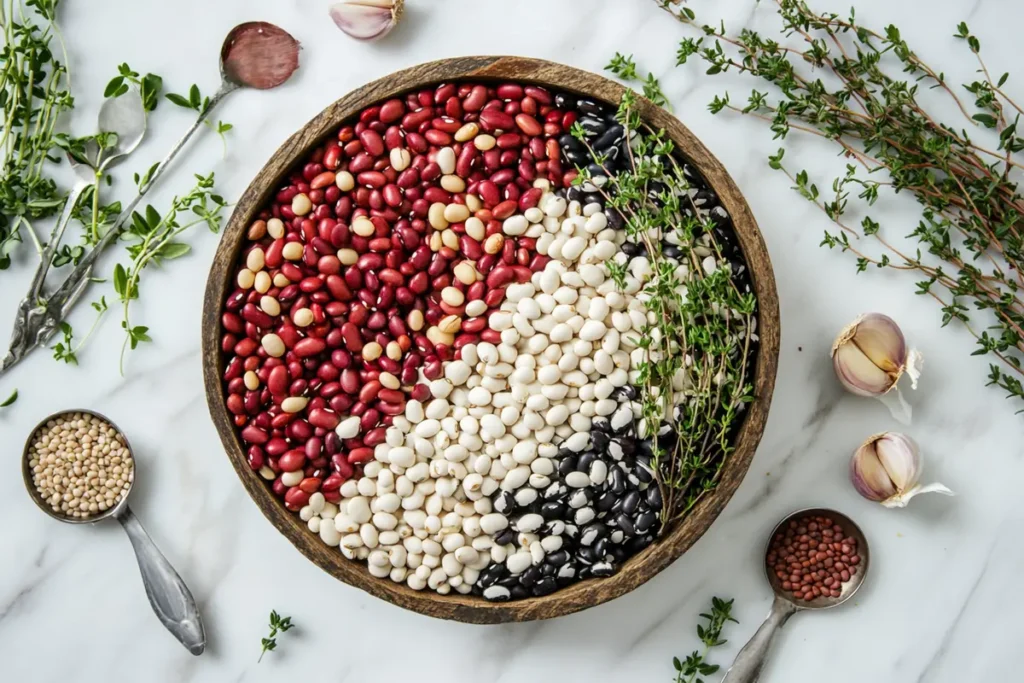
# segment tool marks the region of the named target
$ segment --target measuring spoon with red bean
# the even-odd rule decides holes
[[[869,550],[866,538],[860,528],[845,515],[829,509],[813,508],[794,512],[781,521],[770,534],[765,554],[765,572],[775,596],[769,615],[754,635],[740,651],[722,683],[753,683],[758,681],[776,634],[792,615],[800,611],[829,609],[847,601],[855,594],[863,582],[869,566]]]

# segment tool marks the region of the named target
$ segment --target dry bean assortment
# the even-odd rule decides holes
[[[642,246],[626,239],[621,215],[606,207],[596,166],[588,183],[574,184],[577,166],[587,166],[586,151],[568,131],[578,121],[593,148],[607,155],[610,173],[632,144],[605,105],[525,84],[446,84],[369,107],[287,178],[267,209],[251,224],[222,318],[227,405],[245,445],[249,464],[325,543],[352,559],[365,560],[371,573],[418,589],[478,594],[489,600],[520,599],[552,592],[582,578],[607,575],[655,539],[663,500],[653,475],[651,439],[638,438],[638,375],[644,356],[637,342],[652,319],[638,294],[652,270]],[[693,203],[720,228],[721,258],[698,245],[705,270],[730,267],[739,286],[750,287],[728,220],[712,191],[686,166],[694,181]],[[677,248],[668,234],[662,254],[671,260]],[[621,266],[625,274],[617,283],[610,275],[609,263]],[[664,428],[656,437],[662,446],[676,437]]]

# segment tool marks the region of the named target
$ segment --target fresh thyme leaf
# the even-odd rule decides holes
[[[714,113],[727,110],[763,119],[778,140],[795,131],[829,140],[850,161],[846,173],[818,186],[806,171],[789,168],[782,160],[782,152],[769,158],[769,167],[786,175],[797,192],[820,209],[840,229],[821,240],[824,247],[850,253],[858,273],[874,267],[912,273],[917,292],[936,301],[943,326],[956,321],[977,340],[973,355],[988,355],[995,361],[989,366],[988,383],[1002,388],[1008,397],[1024,403],[1024,199],[1018,186],[1024,166],[1024,137],[1018,133],[1018,121],[1024,110],[1003,88],[1009,75],[993,78],[981,54],[981,42],[962,21],[953,36],[965,43],[978,67],[979,79],[962,85],[974,102],[964,101],[942,73],[924,62],[891,24],[879,32],[860,23],[851,10],[849,17],[812,10],[804,0],[776,0],[780,31],[791,39],[781,42],[746,29],[730,35],[722,24],[697,26],[694,14],[668,0],[655,1],[682,23],[693,25],[702,35],[683,39],[677,53],[678,64],[696,56],[708,65],[708,73],[739,72],[770,84],[770,92],[752,91],[745,107],[732,103],[728,95],[716,96],[708,108]],[[858,230],[848,216],[852,213],[866,215],[882,193],[908,193],[920,206],[919,222],[906,238],[911,247],[903,247],[880,221],[867,214]],[[925,88],[937,91],[962,114],[979,139],[998,138],[996,145],[976,141],[964,130],[945,124],[946,114],[920,96]]]
[[[10,406],[16,402],[18,398],[18,391],[16,388],[11,395],[0,404],[0,408],[5,408]]]
[[[277,645],[276,638],[277,634],[285,632],[291,629],[293,625],[290,617],[281,618],[276,611],[271,611],[269,619],[270,632],[268,636],[261,639],[261,644],[262,648],[258,663],[262,660],[264,654],[269,651],[274,651]]]
[[[713,597],[710,613],[703,613],[699,616],[707,622],[696,627],[698,637],[704,646],[703,650],[695,650],[683,660],[673,656],[673,666],[676,672],[675,683],[694,683],[701,680],[697,676],[706,676],[716,673],[721,667],[716,664],[708,664],[707,659],[711,649],[726,644],[727,640],[721,638],[723,628],[727,622],[739,623],[730,615],[734,600],[723,600],[717,597]]]
[[[64,363],[77,365],[78,361],[73,342],[73,331],[71,325],[66,322],[62,322],[59,327],[62,334],[62,341],[57,343],[53,348],[55,360],[63,361]]]

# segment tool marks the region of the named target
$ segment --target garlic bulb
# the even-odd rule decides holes
[[[922,464],[918,446],[909,436],[893,432],[886,432],[872,436],[856,450],[852,457],[850,471],[852,483],[860,495],[890,508],[904,508],[912,497],[922,493],[933,492],[954,495],[950,489],[939,483],[920,485],[919,481],[922,469]]]
[[[373,40],[384,36],[392,29],[402,16],[404,9],[404,0],[350,0],[334,4],[330,9],[330,15],[339,28],[352,37],[363,40]]]
[[[916,389],[922,361],[921,353],[912,349],[908,351],[904,336],[898,325],[890,317],[877,313],[869,313],[861,316],[841,331],[833,344],[831,353],[836,374],[842,384],[851,392],[862,396],[878,398],[886,402],[894,416],[904,423],[909,423],[911,409],[899,393],[897,384],[904,374],[910,378],[912,388]],[[896,397],[896,404],[885,399],[891,398],[890,391]]]

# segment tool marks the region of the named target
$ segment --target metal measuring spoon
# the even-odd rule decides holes
[[[41,421],[31,432],[23,450],[22,469],[25,486],[36,505],[51,517],[59,521],[74,524],[94,523],[113,517],[123,526],[131,542],[136,555],[147,596],[159,620],[193,655],[203,654],[206,644],[205,629],[193,596],[181,578],[157,547],[129,507],[127,501],[136,479],[138,462],[123,431],[104,415],[90,410],[76,409],[53,414]],[[29,463],[29,452],[35,436],[50,420],[76,413],[92,415],[112,426],[121,436],[133,460],[133,477],[127,492],[117,504],[108,510],[86,518],[73,518],[56,513],[40,495],[34,484]]]
[[[861,586],[868,571],[870,555],[867,541],[861,529],[847,516],[836,511],[822,508],[811,508],[797,511],[786,517],[772,530],[766,546],[764,564],[767,577],[775,596],[769,615],[754,635],[739,652],[722,683],[753,683],[758,680],[774,638],[778,631],[792,615],[800,611],[829,609],[848,601]],[[782,589],[782,582],[768,565],[767,559],[772,541],[778,532],[791,522],[808,515],[820,515],[830,517],[858,542],[857,550],[860,560],[857,573],[842,584],[840,597],[819,597],[810,601],[796,600],[787,592]]]

